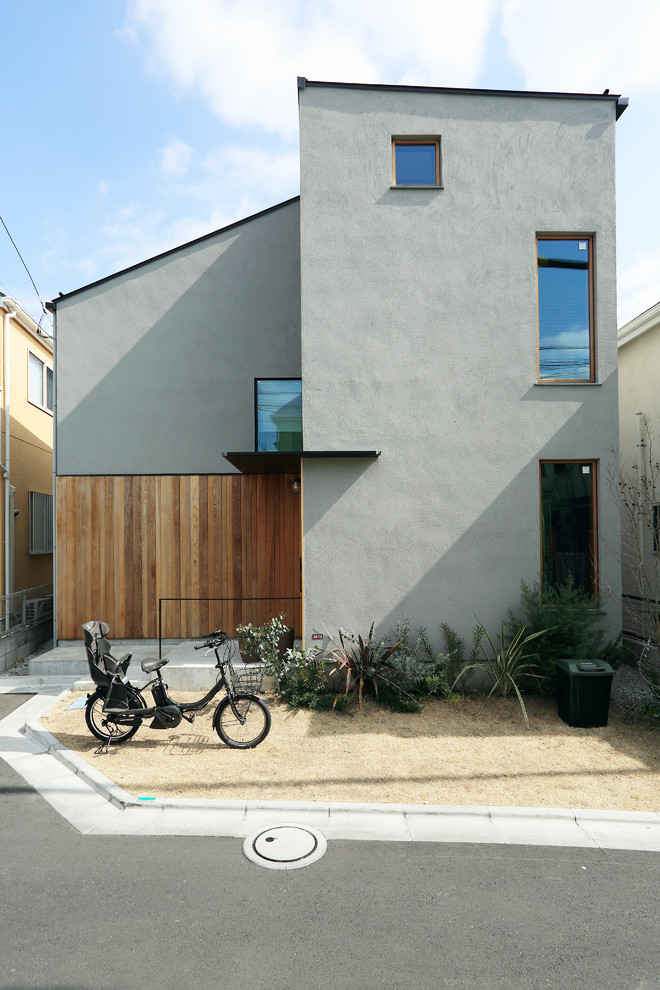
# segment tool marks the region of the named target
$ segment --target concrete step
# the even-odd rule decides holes
[[[196,655],[190,642],[167,644],[163,651],[169,663],[162,670],[163,680],[174,690],[207,691],[214,685],[217,675],[213,653],[206,657],[201,651]],[[90,677],[84,646],[67,644],[56,648],[29,661],[29,678],[35,680],[52,677],[65,681],[69,678],[79,690],[93,687],[93,683]],[[133,654],[128,670],[129,680],[139,688],[152,679],[141,670],[141,660],[158,657],[158,644],[140,642],[136,643],[113,643],[113,655],[119,658],[129,651]],[[243,664],[237,651],[233,659],[234,666],[245,671],[245,677],[249,678],[249,671],[258,668],[256,664]]]

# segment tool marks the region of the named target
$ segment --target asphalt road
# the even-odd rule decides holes
[[[320,861],[296,871],[268,871],[245,860],[240,839],[193,837],[96,837],[80,835],[0,759],[0,990],[135,990],[138,986],[163,990],[275,990],[435,988],[575,988],[581,990],[653,990],[660,987],[660,854],[546,847],[333,841]]]

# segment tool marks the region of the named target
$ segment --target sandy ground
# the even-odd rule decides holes
[[[641,721],[626,725],[620,711],[611,706],[608,727],[592,729],[570,728],[557,717],[556,704],[536,697],[527,700],[531,729],[525,729],[517,702],[503,698],[469,698],[450,703],[434,699],[425,702],[421,714],[393,713],[369,704],[350,713],[294,711],[271,701],[272,729],[262,745],[250,751],[231,750],[222,744],[211,726],[212,709],[192,724],[183,723],[173,731],[150,730],[145,722],[134,738],[104,754],[94,755],[99,743],[87,731],[83,709],[69,709],[73,700],[85,694],[68,694],[40,721],[64,744],[133,794],[159,797],[331,801],[573,808],[660,811],[660,733]]]

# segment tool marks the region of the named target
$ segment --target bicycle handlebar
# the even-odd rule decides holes
[[[204,643],[194,646],[194,650],[207,649],[213,649],[225,643],[229,638],[223,630],[219,629],[207,634],[206,640]]]

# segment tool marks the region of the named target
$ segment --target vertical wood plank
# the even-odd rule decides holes
[[[166,638],[197,636],[219,625],[234,633],[236,622],[263,621],[282,611],[299,633],[302,610],[299,600],[300,496],[291,493],[292,476],[223,476],[68,477],[56,479],[57,605],[59,639],[80,639],[80,624],[92,617],[110,622],[112,638],[150,638],[158,635],[158,598],[198,598],[199,604],[164,603],[163,634]],[[222,598],[237,598],[232,602],[211,602]]]

